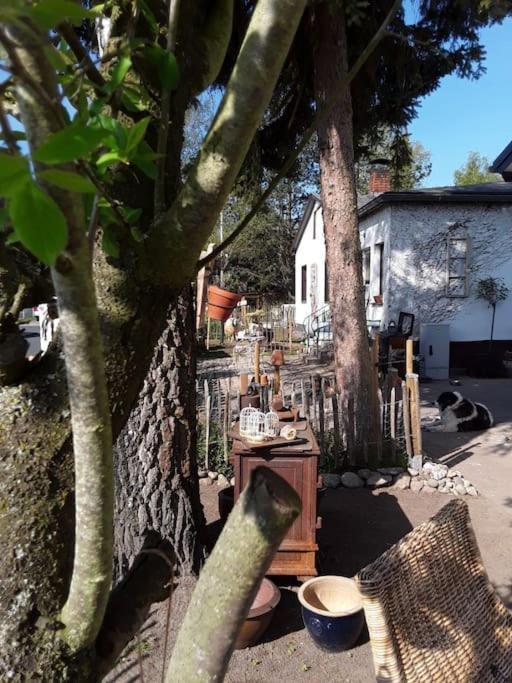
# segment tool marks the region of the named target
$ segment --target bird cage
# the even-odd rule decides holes
[[[278,436],[280,431],[279,422],[279,416],[275,412],[271,411],[265,415],[264,430],[265,436],[269,437],[274,438]]]
[[[241,410],[240,415],[240,434],[250,440],[257,441],[262,441],[265,437],[265,414],[253,407],[246,407]]]

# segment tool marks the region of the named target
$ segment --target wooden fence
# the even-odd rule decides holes
[[[377,384],[375,388],[380,416],[380,436],[376,442],[366,441],[364,446],[366,459],[372,462],[397,462],[406,456],[409,464],[414,465],[421,456],[422,445],[421,440],[419,382],[416,374],[408,371],[405,382],[398,377],[398,372],[391,367],[383,382]],[[343,414],[335,388],[334,375],[308,375],[292,381],[280,380],[280,392],[286,405],[300,408],[300,414],[308,418],[318,437],[322,461],[337,468],[344,464],[343,455],[347,447],[343,426]],[[229,460],[230,441],[229,436],[233,422],[239,415],[240,383],[238,376],[226,377],[210,377],[197,384],[197,396],[198,418],[205,434],[205,451],[208,457],[212,445],[222,449],[225,461]],[[266,393],[266,401],[270,406],[273,396],[273,383],[271,378]],[[354,408],[349,405],[342,410],[351,412]]]

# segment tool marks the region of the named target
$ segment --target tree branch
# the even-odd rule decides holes
[[[155,216],[165,209],[166,203],[165,197],[166,193],[166,180],[165,175],[166,163],[165,154],[167,150],[171,96],[171,91],[164,83],[161,96],[160,119],[158,132],[157,147],[157,176],[155,180]],[[167,51],[170,53],[175,53],[180,3],[180,0],[168,0],[169,4],[169,12],[167,36]]]
[[[228,196],[266,108],[302,15],[307,0],[259,0],[254,11],[236,63],[214,120],[203,144],[198,158],[171,209],[156,219],[147,241],[155,263],[155,270],[163,284],[178,280],[185,281],[195,269],[195,261],[211,231]]]
[[[271,470],[265,467],[258,467],[252,472],[249,483],[232,511],[216,544],[201,573],[179,633],[167,673],[166,682],[197,683],[223,680],[234,646],[237,634],[276,551],[288,530],[300,512],[301,504],[299,496],[291,486]]]
[[[51,193],[66,218],[68,230],[68,242],[51,271],[59,306],[60,327],[64,345],[66,370],[70,402],[75,470],[76,532],[73,571],[68,596],[60,618],[65,626],[63,636],[73,651],[81,650],[94,642],[101,625],[111,585],[113,554],[113,476],[111,427],[97,307],[87,244],[82,199],[74,193],[56,190]],[[16,96],[31,152],[38,148],[49,135],[61,129],[64,117],[59,100],[55,73],[46,58],[44,38],[16,23],[9,27],[9,55],[16,65]],[[45,98],[38,98],[39,91],[45,91]],[[36,175],[40,167],[36,164]]]
[[[197,270],[201,269],[209,262],[218,257],[229,245],[233,243],[243,230],[247,226],[262,207],[280,182],[288,173],[315,133],[319,124],[326,118],[340,99],[343,87],[338,92],[334,93],[326,105],[320,108],[298,145],[290,154],[281,168],[273,178],[266,189],[260,196],[253,207],[228,236],[207,255],[198,261]],[[393,19],[401,4],[400,0],[395,0],[393,6],[377,31],[348,73],[346,79],[346,84],[351,83],[357,75],[364,64],[380,42],[385,36],[387,27]]]
[[[71,49],[80,64],[82,64],[85,72],[90,81],[101,88],[106,82],[99,70],[97,68],[82,44],[72,25],[67,21],[60,24],[57,28],[59,32]]]

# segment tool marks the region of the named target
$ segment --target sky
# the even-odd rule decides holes
[[[422,184],[433,187],[453,184],[453,172],[464,164],[470,151],[476,151],[484,155],[492,162],[512,139],[512,79],[511,58],[512,36],[512,17],[499,25],[484,29],[480,35],[487,52],[485,64],[487,71],[477,82],[450,76],[443,79],[439,88],[423,100],[417,117],[409,127],[412,139],[422,143],[432,154],[432,173]]]

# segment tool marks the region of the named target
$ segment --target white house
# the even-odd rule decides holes
[[[475,297],[475,284],[478,279],[488,277],[502,278],[511,291],[510,296],[497,307],[494,338],[502,343],[496,346],[512,350],[512,181],[468,186],[434,188],[400,192],[386,191],[361,199],[359,211],[367,319],[371,326],[385,329],[391,321],[397,322],[400,311],[415,314],[415,331],[418,335],[423,324],[447,324],[453,365],[462,367],[460,356],[468,352],[467,346],[490,338],[491,311],[487,303]],[[329,305],[326,283],[325,247],[321,203],[318,197],[311,195],[295,240],[295,279],[296,323],[303,323],[306,317]]]

